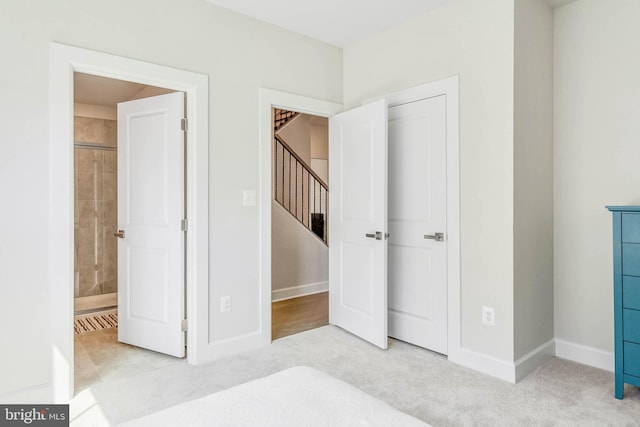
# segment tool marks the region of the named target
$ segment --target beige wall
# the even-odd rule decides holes
[[[513,361],[513,155],[513,122],[514,4],[509,0],[482,2],[475,0],[452,0],[441,7],[344,50],[344,99],[347,106],[357,106],[362,101],[420,84],[458,74],[460,81],[461,250],[461,309],[462,347],[503,360]],[[483,305],[496,307],[496,325],[492,327],[481,324],[481,309]]]
[[[319,289],[328,290],[328,248],[318,237],[313,234],[283,207],[275,201],[272,204],[272,291],[278,291],[289,288],[297,288],[290,290],[298,296],[308,293],[310,288],[313,293]],[[278,299],[282,296],[275,292],[274,299]]]
[[[57,244],[49,240],[49,114],[49,42],[57,42],[205,74],[209,80],[209,183],[210,319],[209,342],[213,344],[259,331],[260,295],[259,278],[259,212],[257,208],[242,206],[242,190],[259,189],[259,88],[264,87],[336,102],[342,101],[342,53],[339,49],[216,7],[201,0],[157,0],[153,6],[153,19],[139,19],[149,16],[149,3],[141,0],[116,0],[108,2],[91,2],[34,0],[29,2],[10,0],[2,3],[0,18],[0,51],[7,66],[0,68],[0,111],[7,126],[0,126],[0,140],[12,142],[0,144],[0,196],[4,205],[20,208],[0,210],[0,222],[12,225],[3,229],[0,247],[0,321],[3,339],[12,349],[0,354],[0,396],[22,390],[29,396],[47,391],[50,384],[51,339],[48,327],[49,300],[48,251]],[[224,295],[232,295],[234,307],[231,313],[220,313],[220,297]],[[25,319],[19,328],[9,327],[17,319]],[[45,393],[40,401],[50,401]]]
[[[514,360],[521,357],[554,338],[553,310],[553,13],[551,7],[542,0],[515,0],[514,122]]]
[[[328,119],[315,117],[312,121],[311,126],[311,150],[310,155],[312,159],[321,159],[328,160]]]
[[[554,58],[554,118],[555,122],[554,135],[554,180],[555,334],[559,339],[609,352],[613,351],[612,228],[610,215],[604,205],[640,205],[640,199],[640,101],[640,24],[640,2],[633,0],[581,0],[555,11]]]
[[[311,116],[304,114],[302,114],[297,116],[289,122],[277,132],[298,156],[303,159],[306,164],[309,165],[311,156]]]

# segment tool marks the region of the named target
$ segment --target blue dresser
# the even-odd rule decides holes
[[[619,399],[623,398],[625,382],[640,387],[640,206],[606,206],[613,213],[614,308],[615,342],[615,397]]]

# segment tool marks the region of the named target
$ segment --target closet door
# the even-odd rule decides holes
[[[329,120],[329,180],[332,184],[329,199],[329,215],[331,219],[329,231],[329,322],[334,324],[382,348],[387,349],[387,242],[386,238],[387,224],[387,103],[383,100],[336,115]]]
[[[390,107],[389,110],[389,336],[441,353],[447,354],[446,199],[446,102],[445,95]]]

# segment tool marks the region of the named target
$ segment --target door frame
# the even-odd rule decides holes
[[[259,206],[260,228],[260,271],[259,275],[260,285],[260,326],[259,331],[260,341],[263,346],[271,344],[271,321],[272,285],[271,275],[272,271],[271,245],[272,241],[272,178],[273,174],[272,159],[273,129],[272,108],[278,108],[321,117],[329,117],[344,110],[344,105],[269,89],[261,88],[259,95],[259,122],[260,196]]]
[[[74,180],[73,160],[74,122],[73,72],[79,72],[176,90],[187,93],[187,117],[189,125],[186,160],[187,172],[187,188],[186,199],[188,225],[186,250],[189,255],[185,264],[187,315],[190,330],[187,335],[188,363],[197,364],[206,360],[209,328],[208,321],[208,294],[209,290],[208,247],[208,76],[191,72],[52,42],[50,46],[49,101],[50,148],[49,204],[50,208],[49,263],[49,292],[52,347],[51,381],[54,402],[66,402],[73,397],[74,387],[73,283],[74,261]]]
[[[396,105],[446,94],[447,170],[447,321],[447,358],[455,363],[461,356],[460,297],[461,291],[460,256],[460,176],[459,153],[459,77],[456,75],[372,99],[386,98],[389,107]],[[261,296],[260,331],[262,345],[271,344],[271,233],[272,163],[271,154],[272,137],[271,108],[274,107],[326,117],[345,111],[344,107],[339,104],[267,89],[260,89],[260,234],[260,282]]]

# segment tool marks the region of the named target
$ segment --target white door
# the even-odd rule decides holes
[[[446,136],[445,95],[389,108],[389,243],[388,285],[389,289],[389,336],[445,354],[447,353],[447,288],[446,265]],[[437,233],[442,233],[442,239]]]
[[[185,333],[181,331],[184,314],[184,233],[180,224],[184,216],[184,136],[180,123],[184,115],[184,92],[170,94],[126,102],[118,104],[118,225],[125,235],[118,240],[118,300],[119,316],[118,341],[179,357],[185,357]]]
[[[331,220],[329,230],[329,322],[342,328],[382,348],[387,349],[387,242],[385,237],[387,222],[387,104],[382,100],[332,117],[329,122],[329,182],[333,183],[329,197],[329,216]]]

